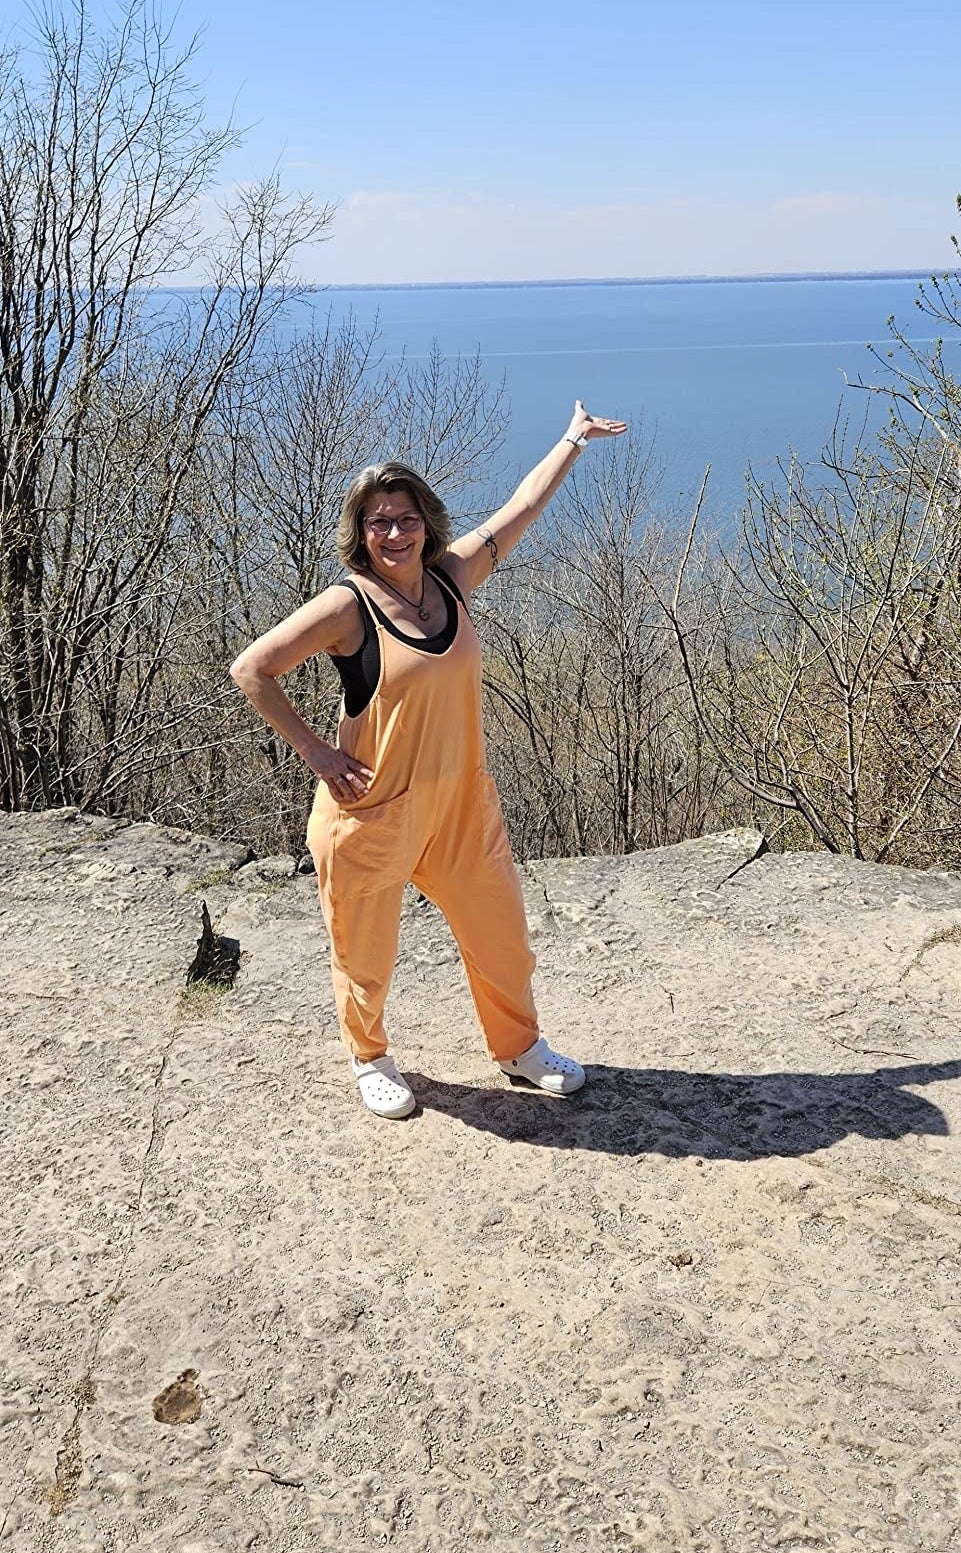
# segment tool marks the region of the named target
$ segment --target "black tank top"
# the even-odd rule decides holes
[[[360,590],[354,582],[346,578],[339,583],[355,594],[364,629],[364,638],[358,650],[350,655],[331,655],[331,660],[337,671],[342,684],[346,715],[356,717],[367,707],[377,687],[381,669],[379,640]],[[378,606],[368,593],[365,597],[379,623],[396,638],[417,650],[436,654],[445,652],[454,640],[458,625],[457,602],[465,603],[457,586],[447,575],[429,567],[428,572],[438,583],[447,607],[447,620],[439,633],[427,638],[411,637],[401,631]]]

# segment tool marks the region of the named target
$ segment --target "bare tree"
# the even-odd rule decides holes
[[[6,808],[73,802],[109,806],[116,792],[118,765],[145,758],[157,726],[146,715],[158,674],[179,628],[179,605],[189,587],[193,537],[205,518],[190,487],[205,431],[225,386],[247,362],[292,291],[291,258],[297,244],[325,235],[332,212],[283,195],[276,179],[237,192],[217,239],[203,239],[195,212],[235,131],[207,129],[190,73],[195,45],[177,50],[149,4],[131,0],[112,29],[97,33],[83,5],[42,11],[38,19],[39,71],[9,52],[0,62],[0,800]],[[154,290],[156,281],[200,258],[208,255],[208,283],[188,304]]]
[[[515,845],[522,855],[622,853],[679,839],[700,829],[720,799],[717,763],[704,759],[704,739],[687,701],[686,689],[658,601],[673,568],[677,543],[669,526],[654,515],[659,475],[652,450],[639,433],[578,470],[555,499],[539,536],[484,594],[483,625],[488,647],[487,679],[492,763],[497,772]]]
[[[952,361],[944,351],[947,343],[956,349],[961,341],[961,240],[952,235],[951,242],[959,261],[959,270],[932,276],[916,288],[915,308],[927,325],[939,331],[932,345],[917,344],[893,314],[888,320],[889,342],[885,349],[870,347],[880,372],[872,382],[859,381],[857,386],[887,401],[891,411],[890,434],[884,445],[895,458],[901,448],[913,449],[916,428],[921,421],[933,438],[956,451],[961,448],[961,385],[957,373],[957,357]],[[956,196],[956,207],[961,215],[961,195]]]
[[[958,856],[958,807],[961,800],[961,606],[958,466],[944,455],[931,467],[925,436],[916,430],[912,447],[900,442],[898,478],[877,451],[830,456],[818,489],[797,466],[785,470],[781,487],[754,485],[737,551],[690,575],[690,545],[681,562],[672,599],[662,600],[676,640],[698,718],[718,761],[753,799],[756,812],[780,825],[790,839],[863,858],[926,862]]]

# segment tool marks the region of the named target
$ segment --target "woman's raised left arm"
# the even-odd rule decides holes
[[[550,499],[560,487],[587,441],[621,435],[627,430],[626,422],[590,415],[578,399],[570,425],[562,438],[525,477],[507,503],[486,522],[451,544],[443,563],[464,593],[468,594],[490,576],[496,562],[504,557],[519,541],[526,530],[540,515]]]

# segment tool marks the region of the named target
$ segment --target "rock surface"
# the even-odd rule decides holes
[[[380,1122],[361,1109],[337,1035],[314,880],[282,867],[244,870],[247,852],[176,832],[60,812],[0,818],[5,1009],[0,1037],[0,1317],[0,1548],[56,1553],[412,1550],[642,1548],[651,1553],[954,1550],[961,1544],[961,1145],[961,880],[808,854],[756,856],[759,837],[747,831],[626,858],[532,864],[525,872],[544,1032],[588,1066],[589,1087],[568,1102],[509,1088],[485,1058],[452,941],[433,909],[409,900],[390,1011],[396,1052],[421,1101],[409,1122]],[[218,932],[240,941],[242,968],[231,992],[184,989],[205,899]]]

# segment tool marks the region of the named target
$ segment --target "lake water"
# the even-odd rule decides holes
[[[564,430],[576,396],[597,413],[619,416],[655,435],[658,458],[666,465],[663,499],[688,502],[708,462],[712,467],[709,508],[722,515],[741,503],[748,463],[762,478],[772,475],[777,459],[795,450],[804,460],[815,459],[831,432],[838,409],[859,425],[869,396],[844,386],[844,377],[879,382],[883,371],[867,352],[867,342],[888,349],[887,319],[893,314],[909,337],[918,341],[933,336],[930,321],[914,307],[919,277],[887,276],[767,280],[333,289],[315,295],[311,305],[338,318],[352,312],[362,324],[378,320],[386,357],[422,358],[435,340],[446,356],[481,354],[490,378],[505,380],[512,413],[504,460],[510,471],[529,468]]]

